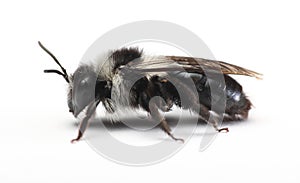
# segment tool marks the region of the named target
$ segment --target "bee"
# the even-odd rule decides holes
[[[43,71],[46,73],[55,73],[62,76],[69,86],[67,101],[70,112],[76,117],[84,111],[86,113],[80,123],[77,137],[71,141],[72,143],[80,140],[84,134],[90,120],[93,116],[99,103],[102,103],[107,112],[113,113],[124,108],[141,109],[147,112],[152,119],[158,122],[161,129],[172,139],[184,142],[184,139],[178,138],[173,135],[166,119],[161,113],[170,111],[173,105],[196,112],[204,121],[213,126],[217,132],[229,132],[228,128],[219,128],[217,120],[211,120],[209,116],[213,114],[212,104],[211,85],[217,86],[217,93],[224,93],[225,101],[226,106],[222,117],[223,121],[238,121],[247,119],[249,111],[252,105],[250,101],[243,91],[242,86],[234,79],[230,75],[243,75],[257,78],[261,78],[262,74],[225,62],[198,58],[178,56],[147,56],[143,51],[138,48],[123,48],[108,52],[106,56],[92,64],[81,64],[73,74],[68,74],[66,70],[60,63],[54,55],[39,42],[39,46],[52,57],[61,70],[52,69]],[[219,80],[212,77],[208,77],[208,74],[214,72],[219,69],[224,78],[223,83]],[[156,96],[160,96],[163,100],[151,102],[151,99]],[[193,85],[196,88],[195,93],[192,88],[188,83],[188,79],[192,81]],[[184,95],[181,95],[176,89],[180,88]],[[182,97],[188,102],[182,102]]]

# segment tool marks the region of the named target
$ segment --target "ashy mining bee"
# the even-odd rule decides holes
[[[228,132],[228,128],[219,128],[216,120],[209,120],[213,112],[211,108],[212,103],[211,89],[210,85],[217,86],[218,93],[223,93],[226,98],[226,106],[222,118],[225,121],[237,121],[247,119],[249,110],[251,109],[251,103],[244,93],[240,84],[228,74],[249,76],[259,78],[261,74],[241,67],[224,62],[198,58],[175,56],[147,56],[139,48],[123,48],[108,52],[106,56],[92,64],[81,64],[73,74],[69,75],[66,70],[59,62],[54,55],[39,42],[40,47],[50,55],[62,70],[44,70],[45,73],[55,73],[61,75],[69,85],[68,100],[69,111],[76,117],[85,110],[85,116],[80,123],[78,135],[72,142],[80,140],[86,130],[89,120],[94,114],[100,101],[109,113],[115,113],[118,109],[127,108],[140,108],[148,112],[152,119],[159,121],[160,128],[169,135],[172,139],[183,141],[183,139],[174,137],[166,119],[161,115],[160,111],[166,112],[171,110],[173,105],[196,112],[203,119],[214,127],[219,132],[223,131]],[[213,77],[208,77],[207,73],[213,73],[218,69],[224,78],[223,83]],[[164,102],[150,102],[151,98],[157,96],[161,97]],[[177,88],[178,86],[184,93],[184,97],[187,102],[183,103]],[[186,81],[191,79],[197,92],[193,92],[192,88]]]

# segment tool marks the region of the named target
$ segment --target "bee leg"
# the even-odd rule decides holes
[[[229,132],[229,129],[227,128],[219,128],[218,123],[216,117],[213,116],[211,120],[210,117],[210,115],[212,115],[207,107],[201,104],[200,105],[200,115],[208,124],[212,125],[217,132]]]
[[[94,114],[98,104],[99,104],[99,102],[98,100],[95,104],[94,102],[89,105],[87,110],[86,115],[82,121],[81,122],[79,127],[78,134],[76,138],[71,140],[71,143],[74,143],[80,140],[84,133],[88,125],[89,120]]]
[[[194,93],[185,83],[180,81],[179,79],[173,78],[172,77],[174,83],[176,83],[177,87],[180,87],[189,97],[188,99],[191,104],[191,106],[192,110],[198,113],[199,112],[199,114],[206,122],[214,127],[216,131],[220,132],[224,131],[229,132],[228,128],[219,128],[216,119],[213,119],[213,121],[209,121],[210,117],[211,114],[209,110],[206,106],[202,104],[197,102],[198,100],[197,96]],[[199,110],[199,108],[200,109],[200,113]]]
[[[71,140],[71,143],[74,143],[80,140],[84,133],[87,127],[88,123],[89,120],[91,116],[86,115],[82,121],[81,120],[80,124],[77,137],[76,138]]]
[[[168,124],[167,125],[167,121],[164,119],[163,119],[160,121],[161,129],[169,135],[173,140],[178,141],[182,141],[180,142],[184,143],[184,139],[180,138],[178,138],[174,137],[174,136],[171,132],[171,130]]]
[[[162,130],[170,136],[173,140],[178,141],[182,141],[180,142],[184,143],[184,139],[180,138],[178,138],[174,137],[174,136],[171,132],[171,130],[165,118],[159,113],[158,108],[156,104],[150,103],[149,105],[151,117],[155,120],[159,121],[160,122],[160,126]]]
[[[217,121],[217,120],[214,116],[211,120],[207,120],[209,124],[211,124],[217,132],[225,132],[225,133],[229,132],[229,129],[227,127],[223,128],[219,128]]]

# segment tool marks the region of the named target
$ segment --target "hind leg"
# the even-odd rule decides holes
[[[201,103],[199,103],[199,99],[198,96],[196,96],[192,89],[185,84],[185,82],[181,82],[175,78],[174,77],[172,81],[178,86],[176,87],[180,87],[184,93],[189,97],[185,98],[188,102],[187,106],[184,106],[184,104],[182,104],[184,109],[185,108],[190,109],[199,114],[199,118],[200,117],[207,123],[214,127],[214,129],[218,132],[229,132],[228,128],[219,128],[218,121],[217,117],[214,117],[211,113],[208,107]]]
[[[217,117],[213,116],[214,115],[210,113],[209,109],[205,106],[200,104],[200,114],[199,112],[200,117],[202,117],[205,121],[206,122],[212,126],[213,126],[216,131],[221,132],[229,132],[229,129],[227,128],[219,128],[218,121]],[[213,115],[212,116],[212,117],[209,116]]]

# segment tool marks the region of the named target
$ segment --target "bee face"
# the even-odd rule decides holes
[[[80,66],[74,73],[72,79],[72,87],[70,88],[68,100],[68,105],[71,112],[72,110],[75,117],[88,105],[93,101],[95,100],[95,90],[97,82],[97,76],[93,69],[91,67],[85,66]]]

